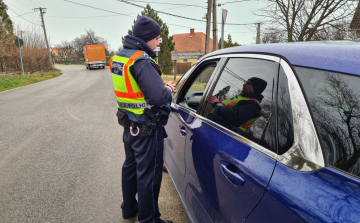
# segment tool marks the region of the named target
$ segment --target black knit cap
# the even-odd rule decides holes
[[[141,39],[145,41],[146,42],[155,38],[161,34],[161,29],[158,23],[154,20],[146,16],[140,16],[136,21],[133,28],[133,36]]]
[[[256,93],[261,94],[265,89],[267,85],[267,82],[262,79],[255,77],[250,78],[249,80],[251,83],[253,87],[254,91],[254,93]]]

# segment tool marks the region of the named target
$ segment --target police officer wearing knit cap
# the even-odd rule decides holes
[[[267,83],[265,80],[256,77],[252,77],[244,83],[242,91],[239,95],[228,100],[219,101],[216,96],[212,96],[210,100],[210,104],[214,107],[213,111],[209,113],[208,118],[218,123],[236,131],[245,132],[261,115],[261,108],[260,104],[263,98],[262,92],[266,89]]]
[[[160,214],[158,204],[158,199],[162,177],[164,138],[167,137],[164,127],[158,124],[153,131],[146,131],[148,124],[152,119],[147,114],[145,108],[149,108],[152,113],[169,115],[170,110],[167,104],[171,99],[171,93],[175,91],[175,86],[172,82],[164,83],[161,77],[162,75],[161,70],[156,63],[154,59],[156,55],[154,51],[159,44],[158,39],[160,38],[161,30],[159,24],[152,19],[145,16],[140,16],[136,21],[133,28],[133,35],[126,35],[123,47],[112,59],[110,65],[113,79],[114,89],[118,104],[118,121],[124,128],[123,139],[126,158],[122,168],[122,187],[123,201],[121,205],[123,218],[127,219],[136,217],[138,214],[138,221],[142,223],[152,222],[157,223],[171,223],[171,221],[165,221],[160,219]],[[135,199],[137,194],[138,200]]]

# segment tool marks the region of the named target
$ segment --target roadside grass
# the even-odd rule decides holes
[[[166,82],[170,81],[174,81],[174,77],[173,76],[163,75],[163,80]],[[178,76],[177,74],[175,83],[179,82],[178,81],[181,77],[182,76]]]
[[[21,73],[19,74],[0,74],[0,92],[12,89],[31,84],[39,82],[53,78],[61,75],[62,74],[61,70],[57,69],[53,70],[40,72],[36,72],[31,74],[25,74],[24,78]]]
[[[199,83],[195,82],[191,87],[189,91],[204,91],[206,87],[207,83]]]

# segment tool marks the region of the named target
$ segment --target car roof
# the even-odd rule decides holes
[[[203,57],[202,59],[212,56],[235,53],[252,53],[274,55],[279,56],[287,60],[291,65],[307,67],[326,70],[351,74],[360,75],[360,41],[329,41],[327,42],[301,42],[287,43],[265,44],[258,44],[233,47],[215,51]]]

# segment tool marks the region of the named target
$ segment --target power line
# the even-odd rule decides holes
[[[99,10],[108,12],[121,15],[129,17],[133,17],[132,18],[134,17],[126,14],[110,11],[105,9],[103,9],[99,8],[87,5],[86,5],[79,3],[67,0],[65,0],[63,1],[69,2],[75,4],[81,5],[87,7]]]
[[[8,18],[13,18],[17,17],[28,14],[33,13],[35,12],[32,11],[30,12],[19,15],[11,17]]]
[[[216,6],[219,6],[227,4],[236,3],[248,1],[252,1],[250,0],[242,0],[240,1],[234,1],[222,3],[220,3]]]
[[[22,13],[25,13],[23,11],[9,2],[7,2],[5,3],[9,5],[8,6],[10,9],[10,5],[15,9],[16,9]],[[4,0],[4,2],[5,2],[5,1]]]
[[[225,75],[222,75],[220,79],[222,81],[227,84],[230,84],[228,85],[236,89],[239,89],[239,87],[238,87],[231,83],[233,82],[229,81],[226,77],[225,79]]]
[[[13,10],[9,7],[8,6],[9,10],[10,10],[21,18],[28,22],[38,26],[42,26],[38,24],[36,24],[24,18],[20,15],[18,14]]]
[[[181,18],[190,20],[195,21],[202,22],[206,22],[206,20],[202,20],[186,17],[178,15],[176,15],[165,12],[157,10],[154,9],[155,12],[164,14],[172,16]],[[122,2],[128,4],[133,5],[137,7],[143,8],[147,8],[144,6],[139,5],[123,0],[119,0],[117,1]],[[240,24],[228,23],[227,23],[227,25],[251,25],[255,23]],[[217,23],[220,24],[222,23]]]
[[[71,17],[63,16],[47,16],[45,17],[60,18],[91,18],[108,17],[113,17],[118,15],[100,15],[98,16],[69,16]],[[180,8],[188,6],[194,6],[192,5],[180,4],[164,3],[162,4],[178,5],[182,5],[182,7],[178,7],[166,8],[160,10],[164,10],[175,9]],[[138,15],[138,13],[129,13],[126,15]],[[198,4],[193,4],[195,5],[202,4],[204,3],[196,3]],[[146,2],[144,1],[135,1],[138,2]],[[71,3],[79,4],[81,3],[78,3],[73,2]],[[102,10],[104,9],[96,8]],[[150,3],[152,2],[147,2]],[[92,7],[95,8],[97,7]],[[111,12],[114,13],[116,12]],[[82,3],[81,5],[83,5]]]
[[[17,1],[27,8],[30,8],[28,7],[32,8],[32,7],[29,3],[24,1],[23,2],[21,1]],[[24,4],[25,2],[26,4],[27,5]]]
[[[197,5],[202,4],[206,3],[207,2],[203,2],[191,5],[187,4],[183,4],[171,3],[155,2],[140,1],[136,0],[132,0],[132,2],[136,2],[149,3],[157,4],[168,5],[174,5],[185,6],[198,7],[202,8],[206,8],[207,7],[199,6]]]
[[[64,0],[64,1],[79,5],[86,7],[87,7],[103,11],[109,12],[115,14],[117,14],[123,16],[134,18],[136,18],[136,17],[121,13],[115,12],[108,10],[96,7],[83,4],[67,0]],[[84,18],[101,17],[111,17],[111,15],[107,15],[109,16],[99,16],[81,17],[70,17],[52,16],[48,16],[46,17],[61,18]],[[179,27],[186,28],[195,28],[193,27],[184,26],[170,23],[169,23],[165,23],[165,24]],[[224,31],[227,33],[247,33],[245,32],[230,32]],[[203,30],[205,29],[196,28],[195,29],[199,30]],[[143,8],[145,7],[140,6]],[[250,24],[253,25],[253,23]]]
[[[37,3],[31,0],[28,0],[32,5],[36,6],[40,3]]]
[[[241,82],[245,82],[247,81],[242,78],[237,74],[231,70],[227,67],[224,68],[228,70],[223,70],[232,76],[233,77],[237,79],[243,81]]]
[[[206,22],[205,20],[202,20],[190,18],[182,16],[171,14],[169,13],[156,10],[154,10],[155,12],[164,14],[172,16],[181,18],[191,20],[193,21]],[[141,6],[124,0],[119,0],[119,2],[122,2],[127,4],[134,5],[134,6],[146,9],[146,7],[145,6]]]
[[[45,16],[48,18],[62,18],[67,19],[82,18],[91,18],[106,17],[110,17],[123,16],[121,15],[106,15],[102,16],[82,16],[78,17],[74,16],[73,17],[69,16],[71,17],[59,16]]]

